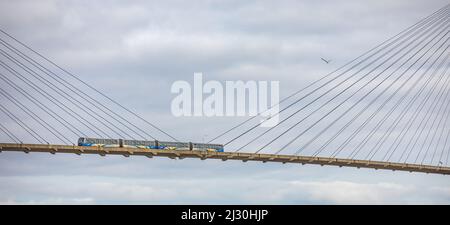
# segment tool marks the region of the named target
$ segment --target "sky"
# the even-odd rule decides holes
[[[442,7],[449,2],[439,0],[427,1],[359,1],[355,0],[339,1],[85,1],[16,1],[0,0],[0,28],[11,34],[106,94],[173,135],[183,140],[202,141],[210,139],[246,118],[239,117],[218,118],[212,117],[174,117],[170,110],[170,103],[174,96],[170,91],[171,85],[178,80],[192,81],[194,72],[202,72],[206,80],[275,80],[280,82],[280,97],[286,96],[335,69]],[[160,158],[84,155],[2,152],[0,156],[0,203],[5,204],[450,204],[450,179],[446,176],[440,175],[307,165],[190,159],[176,160]],[[323,62],[321,57],[332,60],[328,65]],[[24,135],[25,142],[33,142]]]

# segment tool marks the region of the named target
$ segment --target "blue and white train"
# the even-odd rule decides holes
[[[118,139],[104,139],[96,138],[80,137],[78,140],[78,146],[99,146],[107,148],[108,147],[123,147],[132,148],[155,149],[182,150],[196,150],[207,151],[224,152],[224,145],[218,144],[195,143],[189,142],[179,142],[157,141],[159,140],[151,141],[134,140]]]

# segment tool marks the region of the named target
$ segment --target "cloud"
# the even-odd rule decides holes
[[[322,200],[340,204],[365,204],[369,203],[374,204],[392,203],[391,201],[392,197],[403,198],[399,196],[405,196],[412,193],[414,189],[413,187],[407,187],[400,184],[390,183],[385,183],[365,184],[340,181],[334,181],[332,182],[324,183],[316,182],[307,183],[299,182],[294,182],[293,185],[302,189],[306,189],[311,195],[313,199]]]
[[[362,204],[444,204],[450,200],[449,181],[442,176],[437,175],[364,169],[308,166],[282,164],[232,161],[225,163],[218,160],[198,160],[194,159],[172,160],[157,157],[152,159],[137,156],[133,157],[84,155],[75,157],[69,154],[55,154],[36,153],[26,154],[5,152],[0,157],[0,202],[7,204],[155,204]]]
[[[404,184],[396,182],[365,183],[339,180],[331,181],[319,181],[283,180],[272,178],[259,179],[234,177],[224,179],[215,177],[167,179],[161,178],[119,178],[95,176],[28,176],[24,177],[0,177],[0,200],[5,204],[108,204],[112,203],[125,204],[252,204],[312,204],[316,203],[333,204],[444,204],[450,197],[450,193],[445,186],[426,186],[415,184]],[[27,190],[26,186],[32,186],[33,190]]]

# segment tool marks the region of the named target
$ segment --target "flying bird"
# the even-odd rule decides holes
[[[332,61],[331,60],[327,60],[323,58],[320,59],[322,60],[326,63],[328,64]]]

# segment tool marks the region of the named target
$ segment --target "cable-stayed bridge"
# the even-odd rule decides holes
[[[148,140],[168,140],[180,142],[178,138],[104,94],[94,85],[86,82],[5,31],[0,29],[0,146],[0,151],[47,152],[53,153],[141,155],[149,157],[160,156],[175,158],[190,158],[272,162],[330,165],[444,174],[449,174],[450,128],[450,79],[449,22],[450,6],[447,5],[364,53],[351,61],[278,102],[280,120],[278,124],[269,128],[260,127],[261,119],[259,115],[251,117],[215,136],[207,143],[224,143],[225,152],[179,149],[144,149],[123,147],[77,146],[76,140],[80,137],[93,137],[109,139]]]

